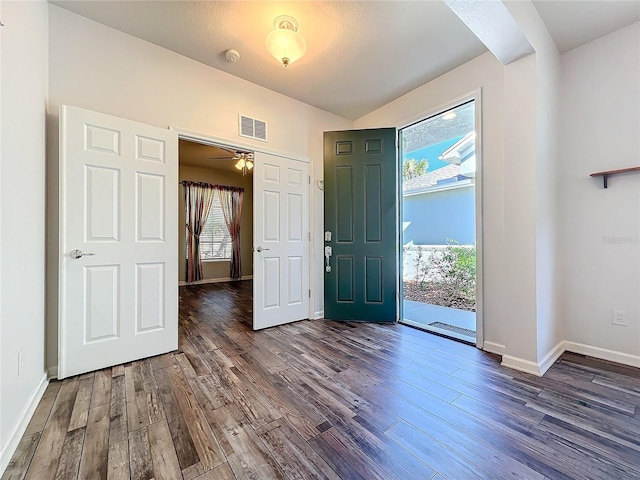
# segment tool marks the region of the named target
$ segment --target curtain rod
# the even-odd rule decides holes
[[[207,187],[215,189],[231,190],[244,191],[244,187],[228,186],[229,185],[212,184],[205,182],[197,182],[184,180],[177,183],[187,187],[187,184],[192,185]]]

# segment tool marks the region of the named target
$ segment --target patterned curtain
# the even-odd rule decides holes
[[[183,181],[186,216],[187,244],[186,277],[187,283],[199,280],[203,278],[202,268],[202,264],[200,256],[200,235],[204,226],[213,202],[215,191],[214,186],[209,184]]]
[[[240,225],[242,210],[244,188],[221,186],[217,186],[218,192],[220,196],[221,205],[225,220],[232,242],[232,248],[230,272],[230,277],[236,279],[241,277],[241,266]]]

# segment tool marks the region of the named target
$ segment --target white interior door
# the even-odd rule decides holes
[[[178,347],[177,235],[178,143],[175,132],[74,107],[62,106],[60,114],[60,225],[59,354],[58,377],[62,378],[167,352]]]
[[[308,195],[309,187],[308,164],[297,161],[263,153],[255,152],[254,182],[254,311],[253,328],[256,330],[308,318],[309,314],[309,210]]]

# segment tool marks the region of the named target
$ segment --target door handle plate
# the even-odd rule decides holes
[[[71,258],[75,259],[79,259],[83,257],[84,256],[94,256],[95,254],[96,253],[84,252],[82,251],[77,249],[73,249],[70,253]]]

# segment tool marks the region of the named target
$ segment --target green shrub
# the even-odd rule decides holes
[[[475,296],[476,270],[476,247],[462,247],[454,240],[448,239],[446,248],[440,252],[430,252],[429,259],[423,259],[422,247],[418,247],[418,254],[415,261],[416,267],[416,278],[421,288],[427,288],[427,281],[435,283],[453,297],[474,300]]]

